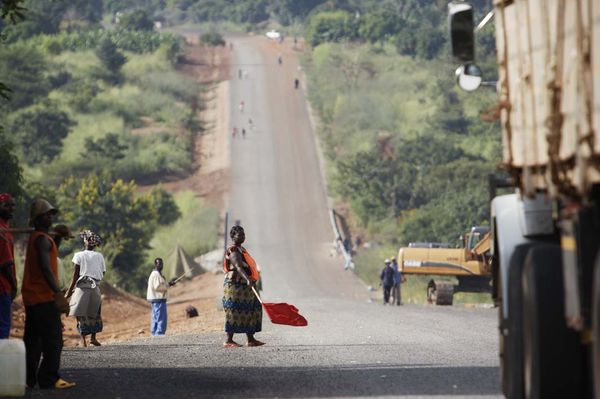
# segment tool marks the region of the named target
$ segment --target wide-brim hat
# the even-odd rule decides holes
[[[40,216],[50,212],[54,213],[58,213],[58,209],[53,206],[46,200],[41,198],[33,201],[31,205],[30,211],[29,226],[33,226],[36,219]]]
[[[392,262],[391,261],[389,258],[386,258],[384,262],[385,263],[387,264]]]

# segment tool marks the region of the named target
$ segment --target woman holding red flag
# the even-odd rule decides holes
[[[225,313],[225,330],[227,338],[223,345],[227,348],[240,347],[241,345],[234,341],[233,337],[235,333],[245,333],[247,337],[247,346],[251,347],[264,345],[264,343],[255,339],[254,334],[261,331],[262,323],[262,306],[252,289],[260,277],[255,262],[246,249],[241,245],[245,240],[245,231],[240,225],[231,227],[230,234],[233,244],[226,249],[223,267],[226,274],[224,285],[223,306]]]

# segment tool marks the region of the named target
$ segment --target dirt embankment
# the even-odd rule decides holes
[[[229,187],[229,153],[227,137],[228,119],[228,78],[230,50],[225,47],[210,48],[199,44],[196,36],[187,35],[185,59],[179,68],[180,73],[187,75],[200,83],[204,90],[201,96],[203,106],[199,108],[197,116],[204,126],[204,130],[194,136],[193,152],[194,166],[190,174],[178,180],[163,183],[162,187],[171,192],[183,190],[191,190],[199,196],[204,197],[218,206],[222,206],[224,196]],[[169,290],[167,335],[206,331],[220,331],[223,327],[223,315],[219,304],[222,292],[222,275],[207,272],[187,281],[183,281]],[[106,344],[133,339],[149,335],[150,305],[145,300],[103,283],[101,290],[103,295],[102,312],[104,331],[98,335],[99,342]],[[22,338],[24,326],[25,314],[21,298],[17,298],[14,305],[12,336]],[[63,317],[65,346],[76,346],[80,344],[75,317]],[[185,309],[189,304],[197,308],[199,316],[190,319],[185,316]],[[140,187],[144,191],[152,186]]]

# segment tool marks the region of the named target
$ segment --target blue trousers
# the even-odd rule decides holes
[[[7,339],[10,333],[12,312],[11,311],[12,300],[10,294],[0,294],[0,339]]]
[[[166,331],[167,327],[167,306],[166,299],[162,300],[155,300],[151,302],[152,309],[151,314],[151,322],[150,331],[152,336],[160,335],[164,335]]]

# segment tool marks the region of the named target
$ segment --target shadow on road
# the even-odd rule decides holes
[[[68,369],[64,371],[65,377],[77,381],[78,387],[65,391],[42,391],[38,389],[28,391],[26,398],[145,398],[221,397],[268,398],[280,397],[287,398],[312,397],[365,397],[378,396],[427,395],[445,396],[455,395],[470,396],[499,395],[499,370],[495,367],[440,367],[423,365],[391,366],[365,364],[335,368],[319,367],[247,367],[235,369],[210,367],[186,368],[154,368],[150,369],[112,368]]]

